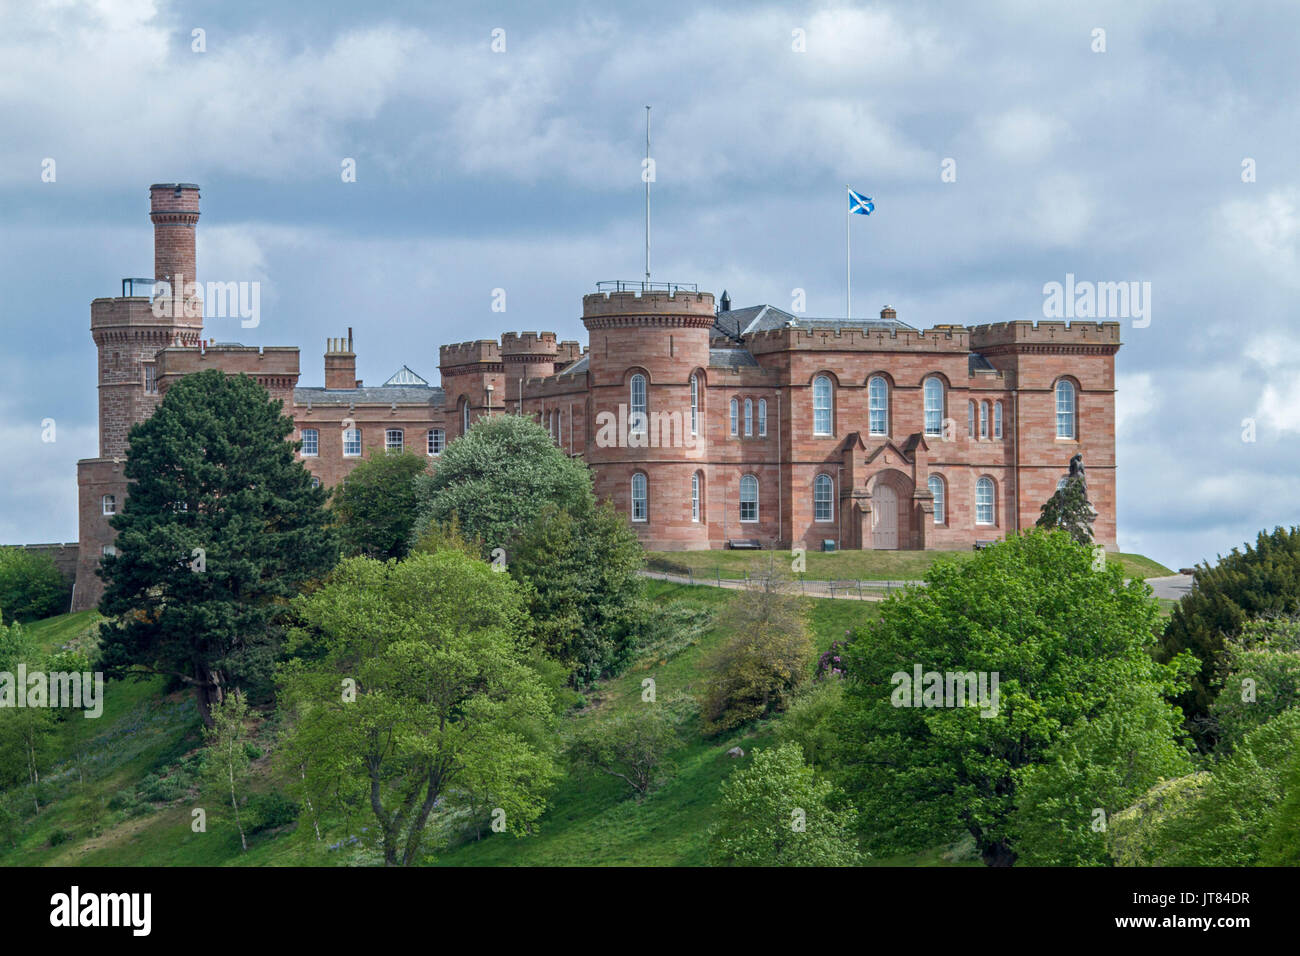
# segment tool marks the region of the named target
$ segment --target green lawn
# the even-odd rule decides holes
[[[806,577],[811,580],[919,580],[936,560],[967,562],[978,553],[972,550],[952,551],[851,551],[827,553],[810,551],[806,555]],[[749,551],[710,550],[706,551],[647,552],[647,569],[684,573],[688,568],[698,577],[741,578],[748,575],[766,574],[771,569],[790,570],[791,554],[785,551]],[[1173,571],[1142,555],[1108,552],[1108,560],[1120,563],[1128,576],[1143,578],[1170,575]]]

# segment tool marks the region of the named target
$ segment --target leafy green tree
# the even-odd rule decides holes
[[[1207,771],[1198,771],[1154,785],[1131,806],[1110,817],[1105,837],[1108,851],[1117,866],[1146,867],[1176,865],[1173,855],[1195,841],[1199,825],[1197,810],[1204,798],[1212,775]]]
[[[7,622],[38,620],[67,610],[70,590],[50,555],[16,547],[2,547],[0,551],[0,611]]]
[[[130,482],[126,505],[110,522],[117,533],[116,556],[103,559],[101,574],[107,584],[99,609],[111,619],[101,628],[104,670],[111,676],[163,674],[194,689],[205,726],[212,726],[211,710],[232,686],[268,681],[278,645],[277,614],[302,583],[327,571],[337,561],[337,543],[324,508],[326,491],[312,487],[309,473],[295,457],[295,445],[287,440],[294,424],[265,389],[246,376],[229,377],[214,369],[184,377],[171,387],[151,418],[132,427],[125,473]]]
[[[970,833],[987,865],[1009,865],[1015,861],[1014,814],[1026,769],[1050,760],[1053,745],[1081,721],[1095,719],[1121,699],[1176,691],[1183,660],[1165,668],[1151,658],[1159,610],[1143,581],[1127,582],[1114,563],[1094,571],[1091,549],[1073,542],[1066,533],[1037,531],[1011,538],[984,550],[968,564],[937,563],[925,574],[926,586],[911,589],[882,603],[878,622],[855,633],[847,652],[848,672],[836,760],[842,780],[871,829],[868,839],[875,850],[905,852],[949,842],[963,830]],[[939,675],[938,684],[923,678],[921,687],[911,687],[917,669]],[[982,675],[984,697],[975,707],[967,694],[979,688]]]
[[[550,655],[568,666],[580,686],[623,668],[634,649],[642,584],[638,573],[644,557],[640,542],[625,520],[607,503],[599,507],[582,505],[576,515],[548,503],[522,532],[510,553],[509,574],[529,586],[529,610],[541,643]]]
[[[709,860],[714,865],[747,866],[854,866],[862,861],[855,836],[856,812],[827,781],[817,780],[812,769],[804,764],[798,745],[787,744],[775,749],[753,750],[750,766],[738,768],[722,783],[717,822],[709,834]]]
[[[567,456],[540,425],[528,418],[512,415],[496,415],[476,421],[468,433],[447,445],[432,476],[420,476],[416,481],[417,516],[412,533],[412,543],[418,542],[432,523],[446,524],[455,514],[463,535],[479,543],[481,555],[486,558],[497,548],[506,549],[513,538],[550,503],[570,512],[579,512],[593,500],[590,474],[584,462]]]
[[[349,556],[363,556],[381,559],[406,557],[416,513],[415,478],[427,472],[428,457],[409,452],[376,451],[367,459],[359,463],[333,492],[331,508],[337,518],[343,552]]]
[[[55,729],[54,710],[48,707],[15,707],[15,695],[26,694],[28,688],[17,683],[16,672],[20,664],[25,664],[33,671],[41,669],[39,651],[27,636],[21,624],[14,623],[6,627],[0,624],[0,671],[7,675],[0,683],[0,756],[0,788],[26,785],[35,811],[40,812],[41,770],[46,767],[51,747],[51,738]]]
[[[1175,606],[1162,637],[1161,659],[1166,661],[1182,651],[1190,651],[1201,663],[1199,673],[1195,675],[1189,689],[1178,699],[1191,729],[1206,750],[1216,742],[1209,720],[1210,707],[1221,690],[1226,663],[1223,657],[1226,639],[1239,633],[1247,619],[1300,612],[1300,526],[1287,529],[1279,527],[1270,533],[1260,532],[1253,548],[1247,544],[1244,551],[1235,548],[1211,567],[1206,562],[1196,566],[1192,590]]]
[[[1020,863],[1043,866],[1100,866],[1114,863],[1104,840],[1110,816],[1125,809],[1160,781],[1189,774],[1193,768],[1187,747],[1179,745],[1181,718],[1150,683],[1142,683],[1129,695],[1119,698],[1092,719],[1083,718],[1065,730],[1047,751],[1045,762],[1025,768],[1017,794],[1014,843]]]
[[[345,799],[363,790],[386,865],[409,865],[419,860],[426,827],[435,807],[452,811],[469,803],[469,795],[491,795],[510,832],[524,832],[541,813],[557,772],[553,761],[554,719],[550,696],[538,674],[528,665],[530,623],[516,582],[478,560],[450,549],[385,563],[360,557],[343,561],[322,587],[294,602],[303,627],[293,636],[297,656],[281,669],[281,698],[295,722],[288,737],[296,758],[306,769],[306,791],[319,805],[329,800],[329,780],[342,776]]]
[[[1086,487],[1081,477],[1066,478],[1064,485],[1056,491],[1042,507],[1036,526],[1042,529],[1058,529],[1066,532],[1078,544],[1091,544],[1093,540],[1092,524],[1096,514],[1087,497]]]
[[[800,747],[805,761],[815,769],[824,769],[836,748],[836,719],[844,698],[844,681],[836,676],[803,684],[776,728],[777,739],[781,743],[794,743]]]
[[[707,677],[702,711],[706,734],[715,735],[737,727],[749,721],[785,709],[795,689],[805,678],[815,653],[803,603],[786,578],[773,576],[754,580],[718,614],[718,630],[732,637],[705,662]]]
[[[247,852],[248,847],[245,827],[240,812],[240,805],[246,797],[246,789],[250,771],[248,722],[250,713],[245,696],[237,688],[212,709],[213,726],[204,728],[204,739],[207,750],[204,771],[208,791],[219,800],[221,805],[229,804],[231,816],[239,833],[242,851]]]
[[[1223,667],[1227,674],[1223,688],[1210,707],[1211,725],[1217,741],[1216,752],[1221,754],[1231,750],[1247,733],[1287,710],[1300,705],[1300,620],[1295,617],[1246,620],[1240,634],[1224,642]]]
[[[1278,807],[1262,843],[1259,864],[1266,866],[1300,866],[1300,754],[1293,757],[1285,779],[1286,790],[1284,798]]]
[[[675,722],[665,709],[655,704],[641,704],[629,713],[606,719],[588,718],[581,729],[570,742],[569,752],[574,764],[622,779],[639,799],[643,797],[657,784],[674,773],[675,766],[668,756],[681,743]]]

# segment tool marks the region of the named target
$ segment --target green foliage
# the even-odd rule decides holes
[[[454,810],[472,800],[503,809],[508,830],[522,833],[541,815],[556,772],[553,760],[554,720],[551,696],[528,660],[528,618],[517,584],[507,575],[452,549],[385,563],[359,557],[342,562],[324,586],[294,603],[304,627],[294,637],[302,656],[286,665],[281,672],[281,702],[289,729],[283,760],[299,776],[296,791],[320,809],[334,803],[373,814],[375,834],[386,865],[419,863],[425,830],[434,806]]]
[[[1247,544],[1244,551],[1235,548],[1212,568],[1206,562],[1196,566],[1192,590],[1175,606],[1162,637],[1162,660],[1167,660],[1184,651],[1190,651],[1201,663],[1200,670],[1179,702],[1193,730],[1206,748],[1214,743],[1212,728],[1205,727],[1211,705],[1219,693],[1227,663],[1224,658],[1225,640],[1239,633],[1249,618],[1300,612],[1300,527],[1277,528],[1272,533],[1260,532],[1253,548]]]
[[[787,580],[775,576],[751,581],[749,588],[736,594],[718,615],[718,626],[734,636],[706,662],[707,680],[702,709],[706,733],[713,735],[731,730],[753,719],[784,710],[795,688],[805,679],[814,653],[804,605]]]
[[[588,720],[570,742],[569,755],[577,766],[595,770],[623,780],[638,798],[644,797],[655,785],[672,776],[676,768],[667,755],[680,745],[676,720],[663,706],[648,702],[630,712],[605,721]]]
[[[1218,741],[1216,753],[1225,753],[1235,747],[1246,734],[1286,710],[1300,705],[1300,618],[1287,617],[1247,620],[1239,635],[1225,642],[1222,659],[1226,675],[1223,688],[1210,707],[1211,725]]]
[[[205,790],[225,812],[227,808],[239,833],[243,851],[247,852],[247,833],[240,811],[240,805],[245,799],[249,774],[248,729],[246,725],[250,715],[246,697],[236,689],[212,707],[213,725],[205,728],[203,733],[207,751],[205,765]]]
[[[782,744],[793,743],[800,747],[805,761],[814,768],[823,768],[836,748],[836,719],[844,698],[844,681],[837,678],[829,678],[804,684],[776,728],[777,740]]]
[[[1014,845],[1021,863],[1040,866],[1097,866],[1113,864],[1105,839],[1109,817],[1125,809],[1159,781],[1185,775],[1194,768],[1186,746],[1179,746],[1180,716],[1150,684],[1138,684],[1130,694],[1119,698],[1092,719],[1081,718],[1049,746],[1044,763],[1025,767],[1017,793]]]
[[[358,464],[333,492],[331,508],[338,522],[341,546],[346,555],[382,559],[406,557],[416,514],[415,478],[427,472],[428,457],[410,452],[390,452],[379,450]]]
[[[1261,846],[1260,864],[1266,866],[1300,866],[1300,754],[1293,757],[1285,779],[1285,797],[1277,808]]]
[[[16,547],[1,547],[0,552],[0,615],[0,622],[31,621],[48,617],[66,609],[70,597],[68,587],[51,557],[47,554]]]
[[[1088,500],[1083,478],[1067,478],[1065,482],[1042,507],[1036,526],[1041,529],[1065,531],[1077,544],[1091,544],[1093,540],[1092,524],[1095,517],[1095,512]]]
[[[665,663],[690,648],[696,646],[704,635],[713,627],[714,615],[709,608],[683,601],[671,601],[665,604],[643,598],[638,600],[635,616],[638,622],[636,648],[636,655],[646,662]]]
[[[278,791],[256,794],[249,798],[246,805],[248,820],[248,833],[251,835],[288,826],[297,820],[301,811],[299,805]]]
[[[974,836],[982,858],[992,866],[1014,862],[1013,815],[1026,769],[1051,759],[1053,745],[1082,721],[1096,719],[1119,701],[1176,691],[1181,658],[1176,666],[1160,667],[1151,659],[1158,609],[1142,581],[1124,582],[1122,571],[1111,564],[1094,571],[1091,549],[1056,531],[1019,535],[984,550],[967,564],[936,563],[926,575],[927,586],[911,589],[882,603],[877,623],[856,633],[847,654],[848,680],[838,736],[837,771],[865,820],[871,820],[870,844],[878,851],[896,853],[947,843],[963,830]],[[912,695],[899,695],[917,665],[925,672],[985,675],[991,690],[993,673],[999,678],[997,706],[899,706]]]
[[[533,520],[548,503],[577,514],[593,501],[590,473],[583,462],[568,457],[540,425],[528,418],[512,415],[496,415],[476,421],[468,433],[451,442],[442,454],[433,475],[416,478],[417,517],[412,532],[412,543],[420,541],[432,523],[446,524],[455,514],[465,537],[479,542],[483,558],[489,557],[496,548],[506,549],[516,534]]]
[[[862,861],[855,841],[856,811],[842,800],[829,782],[817,780],[812,769],[804,764],[797,745],[786,744],[776,749],[753,750],[750,766],[738,768],[722,783],[717,822],[709,837],[709,859],[714,866],[854,866]]]
[[[509,571],[512,577],[528,585],[528,607],[539,639],[546,652],[569,667],[579,687],[622,668],[630,656],[635,639],[637,601],[643,589],[638,573],[644,556],[635,533],[609,503],[597,507],[584,505],[574,514],[548,503],[525,528],[510,551]]]
[[[326,491],[315,488],[287,438],[295,427],[278,402],[248,376],[229,377],[215,369],[179,379],[150,418],[132,427],[125,473],[131,484],[125,507],[109,522],[118,533],[116,557],[104,558],[101,571],[107,586],[99,607],[111,619],[102,629],[103,667],[110,676],[158,672],[195,687],[201,716],[210,724],[210,708],[224,688],[268,681],[279,641],[274,622],[282,604],[306,581],[326,571],[337,559],[337,547],[324,507]]]

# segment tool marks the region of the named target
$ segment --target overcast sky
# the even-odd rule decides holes
[[[355,328],[359,377],[376,385],[404,363],[436,383],[438,344],[541,328],[584,341],[580,297],[599,281],[642,273],[644,105],[653,105],[653,277],[730,291],[733,303],[791,306],[792,289],[805,289],[809,315],[843,314],[845,182],[875,198],[876,214],[854,220],[854,314],[872,314],[888,302],[914,327],[1042,318],[1045,282],[1078,280],[1151,282],[1150,324],[1124,322],[1118,365],[1119,544],[1178,568],[1229,551],[1265,527],[1297,523],[1300,339],[1296,335],[1300,210],[1297,56],[1300,10],[1294,3],[1120,2],[674,3],[437,3],[396,0],[345,4],[159,0],[0,0],[0,427],[1,543],[76,540],[75,460],[97,454],[95,352],[88,331],[90,299],[120,294],[120,278],[152,274],[148,184],[184,180],[202,185],[198,278],[262,283],[261,326],[212,318],[206,332],[220,340],[302,347],[304,385],[321,385],[324,340]],[[506,314],[491,311],[493,289],[506,289]],[[343,160],[356,160],[356,183],[342,182]],[[57,422],[57,441],[41,442],[45,418]],[[942,181],[947,159],[955,160],[956,182]]]

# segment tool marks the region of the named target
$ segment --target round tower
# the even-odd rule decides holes
[[[514,409],[520,400],[522,382],[530,378],[540,378],[554,374],[559,354],[556,334],[552,332],[505,332],[501,338],[501,356],[505,372],[506,395],[502,397],[508,409]]]
[[[704,375],[709,363],[709,343],[715,315],[713,295],[683,284],[603,283],[597,293],[583,297],[583,320],[589,334],[589,360],[591,391],[591,435],[585,456],[593,470],[597,496],[612,500],[619,511],[627,515],[646,548],[672,550],[708,547],[707,486],[704,465],[706,444]]]

